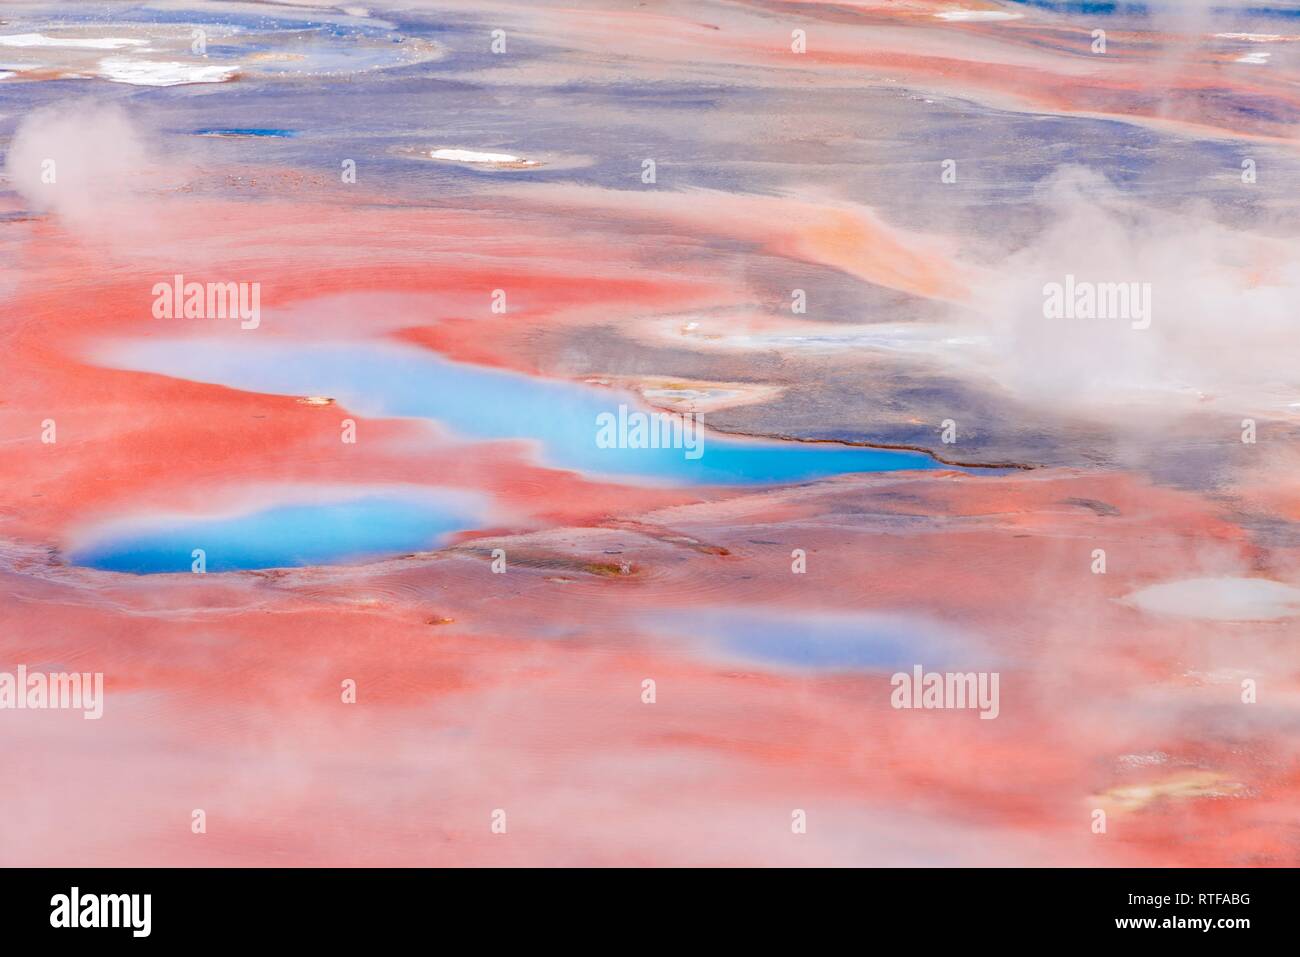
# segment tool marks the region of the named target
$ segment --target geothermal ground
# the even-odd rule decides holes
[[[1300,862],[1300,399],[1294,304],[1300,300],[1300,15],[1282,5],[1155,4],[1118,15],[1052,2],[413,2],[334,7],[287,3],[9,4],[0,27],[0,750],[0,865],[1294,865]],[[98,718],[3,681],[24,673],[103,675]],[[928,673],[979,676],[979,701],[898,692]]]

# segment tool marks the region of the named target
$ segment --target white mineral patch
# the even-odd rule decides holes
[[[1022,18],[1023,14],[1000,11],[976,10],[951,10],[937,13],[933,15],[940,19],[959,22],[998,21],[1014,20]]]
[[[431,151],[429,155],[433,159],[476,164],[524,164],[535,165],[533,162],[512,154],[504,153],[484,152],[455,148],[439,148]]]
[[[1126,603],[1152,615],[1220,621],[1251,621],[1272,620],[1300,615],[1300,589],[1277,581],[1261,578],[1214,577],[1190,579],[1153,585],[1136,591],[1123,599]]]
[[[237,75],[239,65],[212,65],[166,61],[139,60],[126,57],[108,57],[99,62],[100,75],[111,81],[146,86],[169,86],[198,83],[213,83],[226,81]]]
[[[146,45],[147,41],[133,38],[66,38],[48,37],[41,34],[20,34],[17,35],[0,36],[0,46],[25,48],[40,47],[55,47],[75,49],[96,49],[111,50]]]

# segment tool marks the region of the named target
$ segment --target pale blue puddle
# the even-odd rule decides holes
[[[941,622],[913,614],[889,612],[844,613],[770,608],[719,608],[668,610],[651,617],[652,624],[695,641],[704,641],[717,655],[780,669],[814,672],[841,671],[907,671],[915,664],[944,669],[959,665],[961,669],[994,667],[1000,662],[983,649],[980,640]]]
[[[450,533],[475,525],[477,518],[453,503],[377,496],[318,504],[281,505],[241,515],[216,518],[197,518],[150,524],[111,534],[69,553],[71,563],[103,570],[143,574],[193,571],[194,549],[202,549],[207,572],[215,572],[339,563],[440,547]]]
[[[794,483],[845,473],[937,468],[940,464],[922,453],[791,442],[752,441],[718,436],[703,429],[701,455],[692,459],[684,448],[601,448],[597,441],[601,414],[617,417],[622,404],[630,414],[650,412],[626,393],[450,361],[427,351],[394,344],[358,343],[317,344],[256,342],[240,335],[234,339],[142,340],[112,343],[95,355],[101,364],[269,394],[332,396],[348,409],[370,417],[417,417],[436,421],[463,438],[484,440],[521,439],[536,441],[541,464],[607,478],[663,484],[739,485]]]

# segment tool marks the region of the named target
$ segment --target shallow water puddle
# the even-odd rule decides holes
[[[437,421],[465,439],[521,439],[535,441],[542,464],[608,478],[655,483],[725,485],[788,483],[847,473],[936,468],[939,464],[922,453],[828,445],[736,439],[685,426],[679,417],[644,409],[627,393],[454,362],[424,350],[392,344],[363,342],[315,344],[186,339],[120,341],[105,346],[94,356],[100,364],[270,394],[332,397],[346,408],[371,417],[418,417]],[[667,447],[642,447],[658,433]]]
[[[70,551],[71,563],[104,570],[142,574],[198,571],[215,572],[337,563],[440,547],[450,533],[478,524],[471,509],[456,501],[373,495],[349,500],[307,504],[284,504],[224,517],[189,517],[122,525],[92,537],[89,542]]]

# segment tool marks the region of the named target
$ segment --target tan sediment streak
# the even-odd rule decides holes
[[[556,213],[619,215],[625,225],[628,219],[669,224],[691,235],[709,235],[756,243],[773,254],[836,268],[866,281],[922,297],[953,301],[964,301],[973,280],[972,270],[954,261],[950,241],[914,233],[887,224],[867,206],[836,202],[813,202],[789,198],[727,193],[696,189],[680,191],[648,185],[642,190],[616,190],[594,187],[541,183],[497,191],[512,202],[541,205]]]
[[[1224,775],[1212,771],[1192,770],[1154,781],[1114,787],[1098,795],[1093,796],[1088,800],[1113,812],[1126,812],[1139,810],[1160,799],[1181,800],[1200,798],[1217,798],[1237,795],[1243,790],[1243,786]]]

